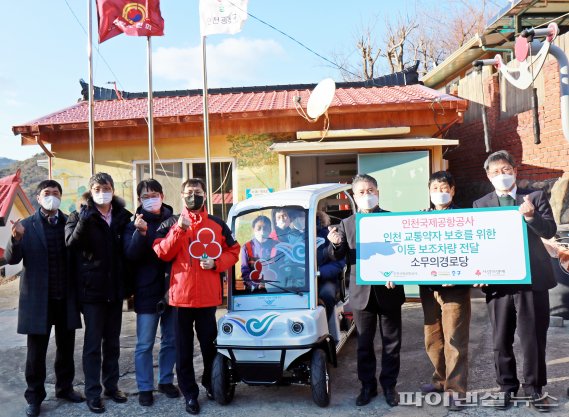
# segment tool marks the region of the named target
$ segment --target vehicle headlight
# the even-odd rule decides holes
[[[299,334],[303,332],[304,328],[304,324],[301,322],[293,322],[291,325],[290,330],[291,328],[292,333],[297,334]]]
[[[229,335],[232,333],[233,329],[233,328],[232,324],[226,322],[222,324],[222,328],[221,329],[224,334]]]

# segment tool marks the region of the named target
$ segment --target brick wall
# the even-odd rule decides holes
[[[533,123],[532,111],[527,111],[508,118],[501,118],[499,76],[496,72],[491,76],[484,79],[484,99],[488,118],[491,152],[503,149],[509,151],[514,157],[518,165],[518,180],[522,180],[520,185],[543,189],[548,192],[557,179],[569,170],[569,142],[564,138],[561,126],[559,72],[557,62],[553,57],[549,57],[542,70],[545,78],[545,101],[539,104],[539,120],[541,131],[541,144],[534,144]],[[459,146],[449,149],[444,156],[449,162],[449,170],[457,179],[457,202],[464,207],[470,207],[473,201],[493,189],[487,178],[483,169],[483,164],[487,156],[484,141],[483,125],[481,119],[472,122],[453,126],[446,137],[460,140]]]

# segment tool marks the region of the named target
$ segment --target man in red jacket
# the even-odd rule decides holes
[[[220,274],[236,263],[240,252],[240,246],[234,239],[228,226],[220,219],[207,213],[204,203],[206,198],[204,181],[200,179],[188,179],[182,185],[182,197],[185,207],[179,216],[173,216],[161,225],[160,229],[167,231],[166,237],[155,239],[153,247],[159,258],[171,264],[169,304],[175,307],[176,357],[176,368],[179,386],[186,400],[186,411],[191,414],[199,414],[200,408],[198,401],[199,389],[195,379],[193,364],[194,323],[202,354],[204,369],[201,383],[206,389],[207,397],[212,400],[211,381],[211,370],[216,351],[214,343],[217,333],[216,316],[216,307],[222,303],[222,290]]]

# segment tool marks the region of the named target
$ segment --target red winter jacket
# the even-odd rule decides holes
[[[173,216],[162,224],[160,228],[167,228],[167,235],[154,241],[153,248],[159,258],[167,262],[172,262],[170,279],[169,304],[176,307],[197,308],[217,306],[222,303],[222,291],[220,273],[228,269],[238,261],[240,246],[234,239],[228,226],[219,218],[208,214],[205,208],[197,215],[184,208],[183,215],[190,219],[190,227],[185,231],[177,225],[179,216]],[[198,240],[198,232],[207,227],[213,231],[215,238],[209,245],[217,243],[222,247],[221,255],[215,259],[216,269],[205,270],[200,267],[200,259],[195,258],[190,255],[190,244]]]

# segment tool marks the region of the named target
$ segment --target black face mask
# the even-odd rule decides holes
[[[204,200],[204,196],[197,195],[193,194],[194,195],[190,196],[184,198],[185,204],[188,210],[198,210],[203,206]]]

